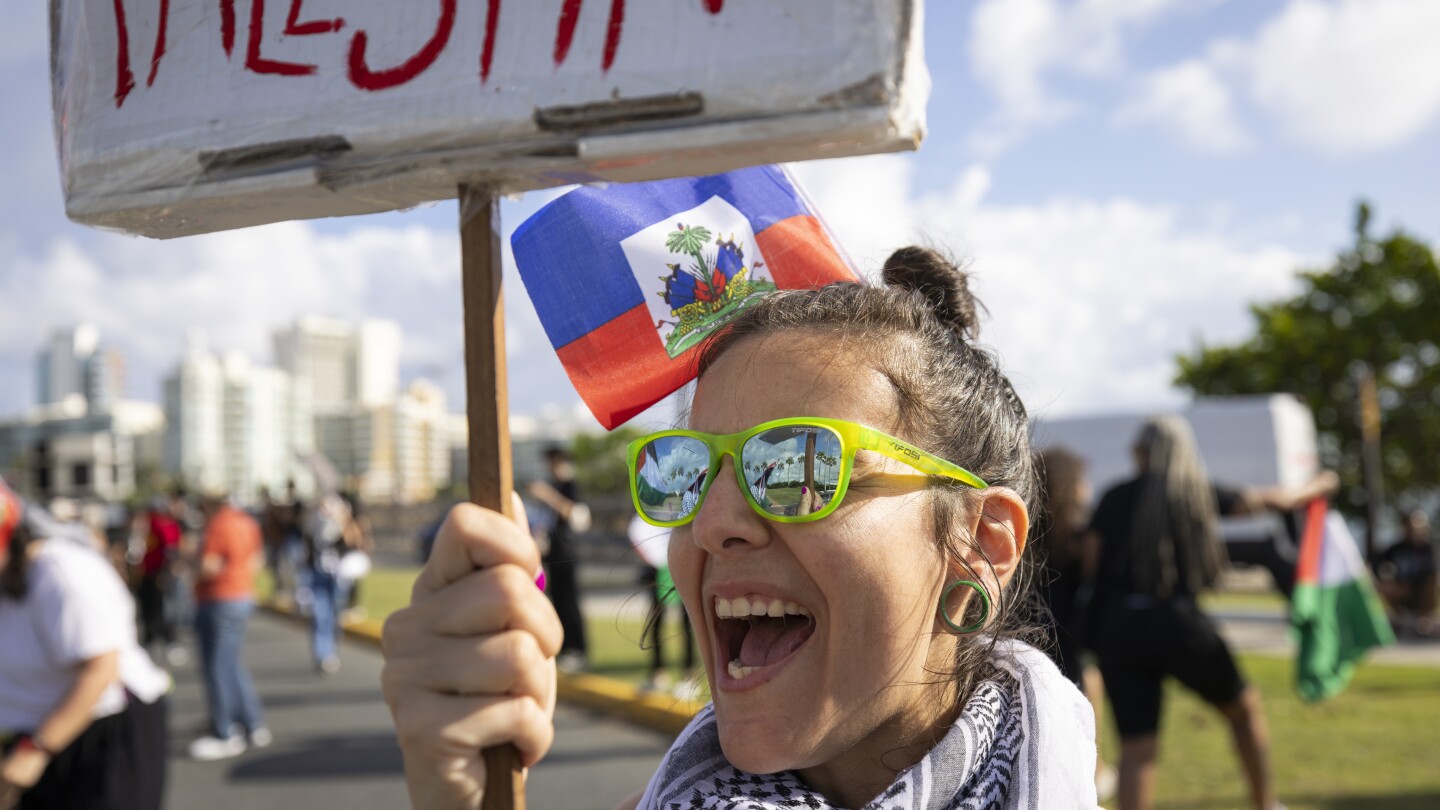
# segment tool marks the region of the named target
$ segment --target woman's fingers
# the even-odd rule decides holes
[[[530,695],[445,695],[407,687],[390,704],[390,710],[395,716],[395,732],[406,757],[441,764],[458,760],[477,760],[482,749],[512,741],[520,751],[520,760],[528,767],[541,759],[554,741],[554,725],[550,720],[550,706]]]
[[[382,676],[387,691],[415,689],[446,695],[466,696],[489,695],[531,696],[544,706],[553,696],[553,663],[532,634],[518,629],[484,636],[461,638],[431,638],[426,641],[424,655],[408,655],[401,651],[389,657]]]
[[[478,569],[485,569],[505,564],[516,565],[533,575],[540,570],[540,559],[534,542],[521,524],[500,513],[470,504],[458,504],[450,512],[438,533],[432,554],[415,583],[411,601],[418,601]]]
[[[388,621],[385,636],[386,642],[434,636],[459,637],[510,630],[522,630],[533,634],[546,657],[553,657],[559,650],[563,634],[558,618],[549,600],[537,586],[528,572],[516,565],[503,565],[481,571],[475,571],[391,616],[392,627]],[[387,658],[392,654],[387,646]]]
[[[390,704],[404,758],[408,790],[415,808],[478,807],[485,783],[485,767],[479,751],[503,743],[515,743],[524,766],[534,765],[549,749],[555,736],[549,709],[529,697],[465,697],[441,695],[420,690],[408,692]]]

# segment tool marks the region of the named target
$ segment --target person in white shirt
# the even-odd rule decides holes
[[[0,650],[0,781],[0,809],[116,807],[155,810],[162,806],[168,745],[165,698],[172,681],[137,644],[134,601],[112,565],[95,549],[44,534],[48,523],[39,509],[27,506],[0,480]]]

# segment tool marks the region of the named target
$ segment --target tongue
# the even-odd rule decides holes
[[[793,652],[807,640],[813,630],[813,621],[801,617],[783,618],[758,618],[750,621],[750,627],[743,640],[738,660],[742,666],[753,667],[763,666],[778,662]]]

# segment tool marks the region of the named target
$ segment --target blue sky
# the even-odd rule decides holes
[[[1355,200],[1371,201],[1380,231],[1399,227],[1440,244],[1440,4],[1392,0],[1188,0],[990,0],[972,3],[931,0],[926,11],[926,50],[933,81],[927,139],[919,153],[799,165],[797,171],[859,267],[873,270],[892,248],[918,239],[966,257],[991,316],[981,336],[999,352],[1034,412],[1053,414],[1163,408],[1181,401],[1169,384],[1175,352],[1245,334],[1248,304],[1293,291],[1295,269],[1319,264],[1348,242]],[[85,319],[99,323],[105,340],[127,356],[129,396],[159,401],[161,378],[177,361],[188,329],[203,328],[212,348],[238,350],[268,362],[270,331],[302,313],[393,318],[405,328],[404,375],[438,377],[459,411],[463,379],[455,205],[445,202],[410,212],[280,225],[162,243],[94,231],[65,220],[51,135],[44,3],[16,3],[0,41],[0,125],[6,134],[0,172],[0,417],[16,414],[34,402],[32,356],[50,330]],[[508,301],[512,403],[518,412],[573,407],[576,401],[513,274]],[[503,204],[502,217],[511,229],[551,195],[537,194]]]

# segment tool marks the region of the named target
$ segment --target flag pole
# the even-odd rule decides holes
[[[513,472],[508,416],[508,394],[502,285],[503,276],[498,196],[488,187],[461,184],[459,190],[464,330],[468,429],[468,467],[469,497],[473,503],[513,517]],[[483,753],[487,776],[483,801],[483,810],[525,810],[524,783],[518,752],[512,743],[485,749]]]

